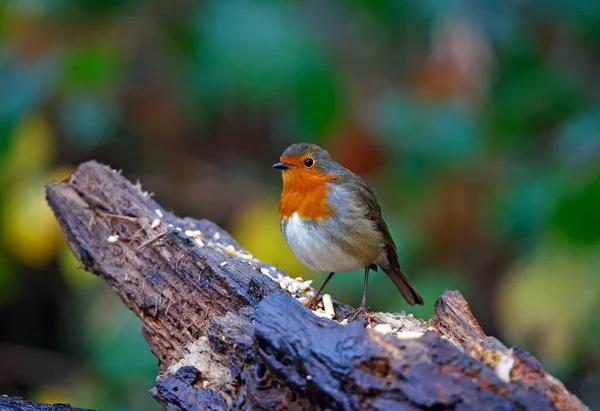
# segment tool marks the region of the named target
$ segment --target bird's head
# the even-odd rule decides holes
[[[326,150],[314,144],[304,143],[297,143],[289,146],[282,154],[279,162],[273,165],[273,168],[282,170],[282,174],[284,186],[293,185],[313,185],[322,182],[330,181],[336,177],[335,170],[337,164]]]

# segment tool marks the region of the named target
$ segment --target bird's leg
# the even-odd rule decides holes
[[[316,309],[319,299],[320,295],[323,290],[335,273],[336,272],[331,272],[323,283],[315,294],[310,300],[307,306],[308,308],[312,310]]]
[[[355,321],[359,316],[367,311],[366,304],[366,299],[368,284],[368,279],[370,267],[368,265],[365,269],[365,275],[362,300],[360,306],[356,309],[349,313],[347,317],[349,321]]]

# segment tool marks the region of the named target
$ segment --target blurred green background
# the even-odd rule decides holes
[[[323,281],[324,274],[308,272],[290,253],[279,232],[277,206],[281,186],[280,173],[270,168],[288,144],[305,140],[323,145],[344,165],[363,176],[374,188],[399,249],[401,264],[422,293],[427,305],[413,310],[418,317],[429,318],[436,298],[446,288],[462,290],[486,333],[527,348],[591,408],[600,408],[600,98],[600,3],[596,0],[446,1],[256,1],[1,0],[0,15],[0,393],[107,410],[159,410],[148,393],[159,369],[139,331],[139,322],[99,279],[78,269],[45,202],[42,184],[65,177],[80,162],[94,158],[120,169],[133,181],[139,179],[161,204],[181,215],[209,218],[225,227],[256,256],[284,268],[291,275]],[[373,309],[396,311],[408,308],[384,275],[371,276],[369,302]],[[362,291],[362,274],[338,274],[327,289],[338,300],[357,305]]]

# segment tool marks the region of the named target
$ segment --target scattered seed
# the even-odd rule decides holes
[[[327,294],[323,294],[322,300],[325,312],[332,320],[335,316],[335,314],[331,295]]]
[[[236,254],[236,250],[235,249],[232,245],[229,245],[224,248],[232,254]]]
[[[498,377],[504,382],[509,383],[510,381],[510,373],[515,361],[512,355],[512,350],[509,350],[507,353],[503,354],[501,358],[495,368],[495,371]]]
[[[302,305],[306,307],[308,304],[310,300],[309,298],[303,296],[296,299],[302,304]]]
[[[216,241],[220,239],[220,234],[221,233],[217,232],[213,235],[213,239]]]
[[[417,332],[405,331],[403,332],[399,332],[395,335],[399,338],[402,339],[415,339],[419,338],[425,334],[422,332]]]
[[[160,209],[156,209],[155,212],[158,217],[163,218],[164,216],[161,210]]]
[[[160,224],[161,220],[160,219],[156,219],[152,221],[151,228],[157,228]]]
[[[278,281],[282,289],[287,289],[288,284],[289,284],[286,277],[283,277],[282,279]]]
[[[199,238],[197,238],[194,240],[196,244],[200,247],[204,247],[204,242]]]
[[[114,243],[118,241],[119,239],[119,235],[110,235],[107,239],[108,242],[110,243]]]
[[[201,231],[197,230],[187,230],[183,233],[187,236],[190,237],[197,237],[202,235]]]
[[[222,261],[224,262],[220,263],[220,266],[223,267],[228,264],[227,263],[226,261]]]
[[[328,314],[321,310],[313,310],[312,312],[319,317],[330,318],[329,314]]]
[[[309,290],[313,281],[312,280],[302,281],[299,287],[300,290],[303,291]]]
[[[388,324],[379,324],[374,327],[374,329],[375,331],[383,334],[391,334],[392,332],[392,327]]]

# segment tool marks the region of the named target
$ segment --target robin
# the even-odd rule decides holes
[[[311,270],[331,272],[307,305],[313,310],[318,303],[321,292],[336,272],[364,268],[364,285],[361,306],[349,315],[351,321],[366,311],[366,299],[369,271],[381,267],[410,305],[423,304],[422,297],[400,268],[396,247],[381,213],[381,209],[371,189],[361,178],[335,161],[326,150],[314,144],[300,143],[288,147],[273,168],[282,170],[283,188],[279,208],[280,226],[284,237],[295,256]]]

